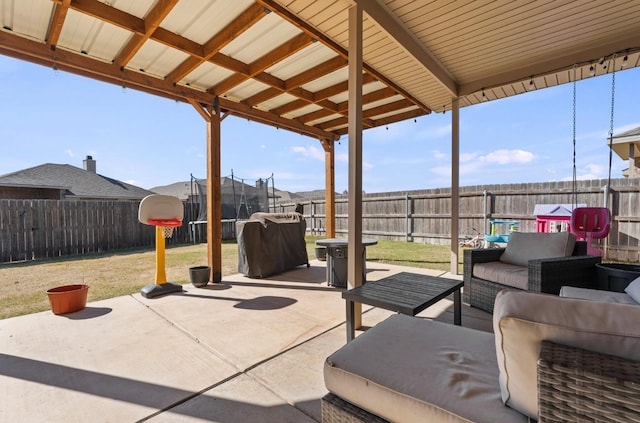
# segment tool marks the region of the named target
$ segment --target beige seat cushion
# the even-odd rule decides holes
[[[632,297],[623,292],[617,292],[584,288],[566,286],[562,286],[559,294],[561,297],[565,297],[612,303],[619,303],[635,305],[640,305],[638,302],[634,301]]]
[[[567,257],[572,255],[576,240],[575,236],[569,232],[547,233],[519,232],[514,232],[510,236],[507,246],[500,258],[501,262],[527,267],[529,260],[557,257]]]
[[[493,323],[502,397],[507,405],[535,419],[538,419],[537,364],[541,340],[545,340],[630,359],[640,360],[640,307],[634,305],[598,302],[524,291],[505,290],[498,293],[494,308]]]
[[[443,323],[400,315],[394,315],[368,330],[327,358],[324,367],[324,381],[329,391],[367,411],[394,422],[497,422],[526,421],[525,416],[503,405],[500,395],[494,343],[492,334]]]
[[[491,262],[477,263],[473,265],[473,276],[485,280],[505,285],[505,287],[512,287],[524,290],[528,290],[528,268],[526,267],[495,261],[497,262]]]

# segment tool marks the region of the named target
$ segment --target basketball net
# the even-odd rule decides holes
[[[164,226],[166,227],[162,227],[163,236],[165,239],[173,237],[172,236],[174,231],[174,227]]]

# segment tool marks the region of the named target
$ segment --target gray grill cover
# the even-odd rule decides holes
[[[246,276],[253,278],[263,278],[286,271],[298,266],[309,264],[305,239],[306,222],[299,213],[288,213],[284,214],[270,213],[254,213],[248,221],[237,222],[236,227],[238,250],[238,271]]]

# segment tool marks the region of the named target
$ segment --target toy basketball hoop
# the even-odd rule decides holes
[[[149,225],[151,225],[162,228],[163,236],[165,239],[173,237],[174,228],[182,226],[182,221],[177,219],[148,219],[147,221]]]
[[[183,287],[179,284],[173,283],[166,281],[165,263],[165,239],[171,237],[175,228],[181,226],[183,217],[184,209],[182,202],[176,197],[165,195],[151,195],[144,198],[141,202],[139,207],[138,218],[141,223],[148,225],[156,226],[156,271],[155,282],[144,287],[141,292],[142,296],[149,298],[174,292],[181,292]]]

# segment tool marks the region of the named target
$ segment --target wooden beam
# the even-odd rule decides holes
[[[212,272],[212,282],[217,283],[221,282],[222,278],[222,212],[221,189],[221,131],[220,108],[216,99],[213,106],[209,107],[209,112],[210,118],[207,122],[207,228],[208,262]]]
[[[213,54],[208,60],[212,63],[227,68],[235,74],[208,90],[210,96],[221,95],[241,83],[253,77],[257,80],[280,90],[286,90],[286,82],[263,71],[269,67],[305,47],[314,41],[309,35],[304,32],[276,49],[250,64],[244,63],[221,53],[214,48],[214,42],[223,42],[224,36],[215,37],[203,46],[181,36],[159,27],[148,38],[184,52],[192,57],[184,62],[166,77],[168,82],[175,83],[178,76],[193,66],[197,66]],[[145,28],[145,22],[138,18],[94,0],[72,0],[71,7],[79,11],[133,32],[137,33]],[[289,89],[292,95],[307,100],[310,104],[314,103],[333,112],[338,108],[333,102],[315,100],[313,93],[298,87]],[[240,21],[245,24],[265,13],[262,6],[252,8]],[[242,29],[243,25],[239,23],[225,32],[225,36]],[[336,61],[327,61],[324,65],[335,66],[340,62]],[[247,102],[243,106],[253,106],[254,104]],[[283,123],[274,126],[286,127]],[[325,91],[320,97],[329,94]],[[273,113],[279,116],[285,113]],[[375,78],[367,76],[367,80]]]
[[[415,118],[426,115],[424,111],[420,109],[416,109],[408,111],[395,115],[393,115],[378,119],[373,120],[373,119],[367,120],[372,125],[369,127],[377,127],[399,122]],[[346,125],[345,127],[333,130],[330,131],[341,136],[348,133]]]
[[[332,113],[340,112],[346,116],[347,112],[346,108],[341,109],[336,103],[326,100],[328,98],[332,96],[346,92],[348,89],[348,81],[344,81],[311,94],[308,99],[301,95],[302,93],[296,92],[297,96],[303,98],[303,100],[299,99],[283,105],[275,109],[272,109],[272,112],[280,116],[310,104],[315,104],[319,105]],[[368,74],[363,74],[363,85],[375,81],[375,78]]]
[[[285,83],[286,89],[289,90],[293,88],[299,87],[307,83],[329,74],[348,65],[347,64],[347,60],[341,56],[336,56],[297,75],[289,79]]]
[[[54,5],[54,9],[47,33],[46,39],[48,44],[54,47],[56,46],[69,8],[72,0],[64,0],[59,2]]]
[[[331,140],[321,139],[321,143],[325,152],[325,227],[326,229],[325,238],[331,238],[335,237],[335,142]]]
[[[144,20],[144,33],[134,33],[132,37],[127,44],[122,50],[115,60],[116,65],[123,68],[135,55],[156,30],[178,2],[178,0],[160,0],[153,7]]]
[[[403,99],[376,107],[365,110],[361,113],[364,119],[371,118],[375,116],[392,112],[399,109],[415,106],[414,104],[403,98]],[[340,117],[314,126],[327,130],[325,129],[347,124],[348,118],[346,117]],[[374,124],[370,122],[370,128]]]
[[[82,13],[112,24],[126,30],[141,34],[145,32],[145,25],[144,20],[135,16],[110,6],[108,4],[95,0],[72,0],[70,6],[73,9]]]
[[[56,65],[58,69],[110,83],[131,88],[167,98],[186,102],[191,99],[204,104],[212,104],[214,97],[210,94],[183,86],[173,84],[169,81],[156,78],[150,75],[119,68],[114,64],[107,63],[93,59],[85,55],[76,54],[59,48],[54,54],[47,45],[28,39],[14,35],[5,31],[0,31],[0,53],[23,60],[49,67]],[[336,135],[304,124],[298,121],[282,118],[269,112],[253,109],[243,104],[220,98],[221,107],[235,115],[316,138],[338,139]]]
[[[340,55],[340,56],[348,60],[348,51],[343,47],[317,29],[312,25],[300,19],[286,8],[274,0],[255,0],[260,4],[276,13],[281,17],[301,29],[315,39],[317,39]],[[362,68],[382,82],[386,85],[394,89],[400,94],[414,103],[428,114],[432,111],[429,108],[407,91],[364,62]]]
[[[234,39],[256,23],[265,16],[264,8],[255,2],[237,18],[235,19],[202,46],[203,53],[203,57],[190,57],[184,61],[167,76],[167,79],[176,82],[180,81],[187,75],[203,63],[209,60]]]
[[[237,74],[229,77],[220,83],[208,90],[211,94],[222,95],[241,83],[254,76],[262,72],[266,69],[281,61],[299,51],[314,42],[308,35],[302,33],[266,54],[249,65],[249,75],[243,75]]]
[[[274,88],[273,86],[256,94],[253,96],[244,100],[245,103],[253,106],[268,100],[286,92],[296,89],[309,82],[326,75],[346,65],[346,60],[341,57],[336,57],[324,62],[283,82],[283,89]]]

